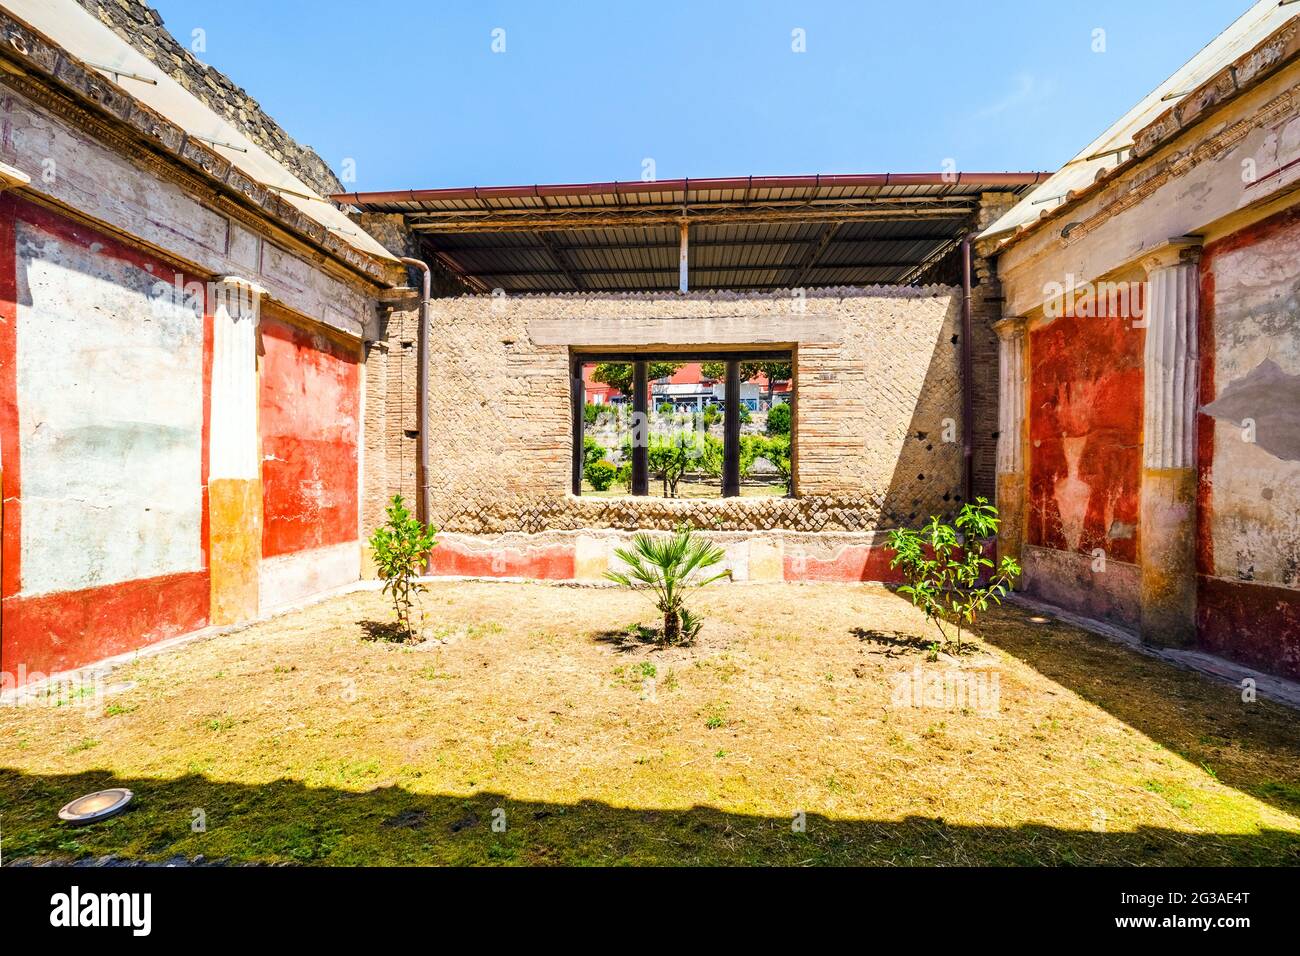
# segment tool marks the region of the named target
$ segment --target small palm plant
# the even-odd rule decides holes
[[[640,533],[633,538],[632,547],[615,549],[615,553],[627,566],[627,572],[608,570],[605,577],[627,587],[652,589],[654,593],[656,607],[663,615],[662,643],[671,644],[694,641],[703,622],[685,608],[684,601],[690,590],[701,588],[731,574],[730,570],[706,575],[706,570],[719,564],[726,557],[723,549],[704,539],[694,537],[688,529],[682,528],[669,537]]]
[[[408,510],[401,495],[394,495],[386,511],[388,521],[375,531],[370,541],[379,576],[384,581],[383,590],[393,601],[398,627],[404,640],[414,635],[411,618],[416,595],[425,590],[417,579],[426,557],[436,543],[434,529],[420,521]]]
[[[956,651],[961,653],[963,624],[969,628],[990,603],[1001,604],[1001,598],[1022,571],[1015,560],[1004,556],[997,565],[985,555],[985,541],[997,532],[1000,523],[997,508],[979,496],[974,504],[966,503],[951,526],[933,515],[921,530],[895,529],[889,533],[887,544],[895,553],[890,566],[902,569],[906,582],[898,588],[936,624],[945,644],[951,640],[943,626],[945,619],[956,626]]]

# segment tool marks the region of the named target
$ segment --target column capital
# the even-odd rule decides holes
[[[1172,238],[1147,251],[1140,260],[1142,267],[1149,274],[1163,268],[1195,262],[1199,259],[1203,242],[1201,237],[1191,235]]]
[[[18,169],[5,163],[0,163],[0,192],[13,188],[29,185],[31,181],[30,176]]]
[[[235,275],[224,275],[216,277],[213,281],[213,285],[221,285],[230,286],[242,289],[259,298],[269,294],[265,288],[253,280]]]
[[[1011,340],[1024,333],[1028,324],[1027,316],[1007,316],[992,323],[992,328],[1001,340]]]

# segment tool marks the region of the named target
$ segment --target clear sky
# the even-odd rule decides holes
[[[653,2],[417,2],[413,0],[152,0],[179,41],[188,46],[199,28],[207,50],[195,54],[247,89],[296,139],[315,148],[338,173],[353,159],[356,190],[639,179],[649,158],[657,178],[860,172],[941,171],[946,158],[969,171],[1056,169],[1252,5],[1248,0],[865,0],[855,2],[672,0]],[[1099,30],[1104,30],[1104,52],[1094,52]]]

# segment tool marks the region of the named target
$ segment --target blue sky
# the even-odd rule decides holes
[[[313,146],[337,172],[352,158],[358,190],[639,179],[645,159],[653,159],[656,178],[942,170],[945,158],[970,171],[1056,169],[1248,8],[1251,0],[962,0],[826,2],[563,2],[275,2],[244,0],[153,0],[173,34],[188,46],[196,28],[202,30],[207,50],[196,54],[243,86],[299,141]],[[806,52],[792,51],[794,30],[804,30]],[[493,30],[504,30],[504,52],[493,53]],[[1093,52],[1096,29],[1104,30],[1105,52]]]

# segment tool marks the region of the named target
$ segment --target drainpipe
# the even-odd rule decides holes
[[[963,473],[963,501],[967,503],[972,501],[973,481],[973,372],[972,333],[972,255],[971,238],[968,234],[961,242],[962,280],[963,293],[961,319],[962,405]]]
[[[401,263],[422,271],[422,285],[417,334],[417,451],[416,473],[417,495],[416,506],[418,520],[427,523],[431,508],[426,475],[428,440],[428,430],[426,426],[428,397],[427,392],[429,355],[427,339],[428,305],[431,298],[431,269],[425,262],[417,258],[400,257]]]

